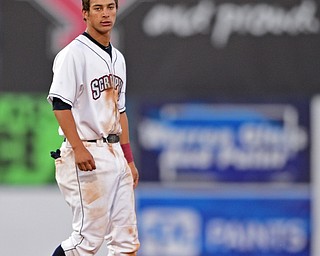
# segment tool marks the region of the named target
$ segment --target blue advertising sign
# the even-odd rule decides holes
[[[308,194],[296,188],[292,188],[292,191],[270,193],[266,192],[254,194],[241,188],[230,191],[226,190],[222,193],[217,193],[212,191],[198,192],[187,190],[156,191],[144,190],[140,191],[138,198],[139,235],[142,243],[141,256],[156,256],[160,255],[173,256],[181,255],[186,256],[210,256],[214,255],[225,256],[310,256],[311,233],[310,226],[310,199]]]
[[[301,123],[301,115],[305,116],[297,106],[289,104],[202,104],[183,103],[179,104],[165,104],[156,107],[148,106],[142,110],[142,120],[138,128],[139,140],[143,157],[142,166],[142,171],[158,170],[161,181],[169,182],[176,181],[198,181],[267,182],[271,181],[282,182],[309,182],[309,137],[308,122]]]

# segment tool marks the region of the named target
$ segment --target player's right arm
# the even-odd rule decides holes
[[[64,48],[57,56],[54,61],[53,70],[54,75],[50,90],[48,99],[53,104],[53,110],[60,127],[63,131],[64,135],[73,148],[75,158],[75,162],[79,169],[83,171],[90,171],[96,168],[93,157],[83,144],[78,133],[75,121],[71,110],[72,108],[72,104],[75,100],[75,95],[79,95],[79,86],[76,85],[81,83],[76,79],[82,73],[83,63],[82,55],[77,53],[76,48],[69,45],[69,47]],[[63,97],[65,101],[61,101]]]
[[[67,109],[62,110],[54,110],[54,114],[64,134],[68,141],[71,145],[73,149],[75,157],[75,163],[81,171],[91,171],[96,169],[95,162],[92,156],[83,144],[79,136],[77,131],[76,126],[71,110]]]

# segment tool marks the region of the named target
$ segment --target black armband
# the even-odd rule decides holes
[[[64,102],[59,98],[54,97],[53,100],[52,107],[53,105],[53,110],[71,110],[72,107],[70,107],[72,106]]]

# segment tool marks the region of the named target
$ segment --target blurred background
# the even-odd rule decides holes
[[[136,196],[141,246],[140,256],[320,256],[319,216],[320,212],[320,159],[320,97],[320,0],[121,0],[117,23],[112,38],[113,44],[123,52],[126,58],[128,71],[127,104],[132,145],[141,180]],[[54,249],[71,231],[71,214],[55,183],[54,164],[49,152],[58,148],[62,140],[57,134],[58,127],[46,97],[52,80],[52,64],[56,53],[85,29],[81,14],[81,0],[0,0],[0,132],[0,241],[1,255],[15,255],[37,256],[50,255]],[[107,255],[104,246],[98,255]]]

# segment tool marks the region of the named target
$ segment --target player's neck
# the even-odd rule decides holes
[[[106,34],[102,34],[97,32],[97,31],[87,29],[86,32],[87,33],[94,39],[99,43],[104,46],[109,46],[110,42],[110,33]]]

